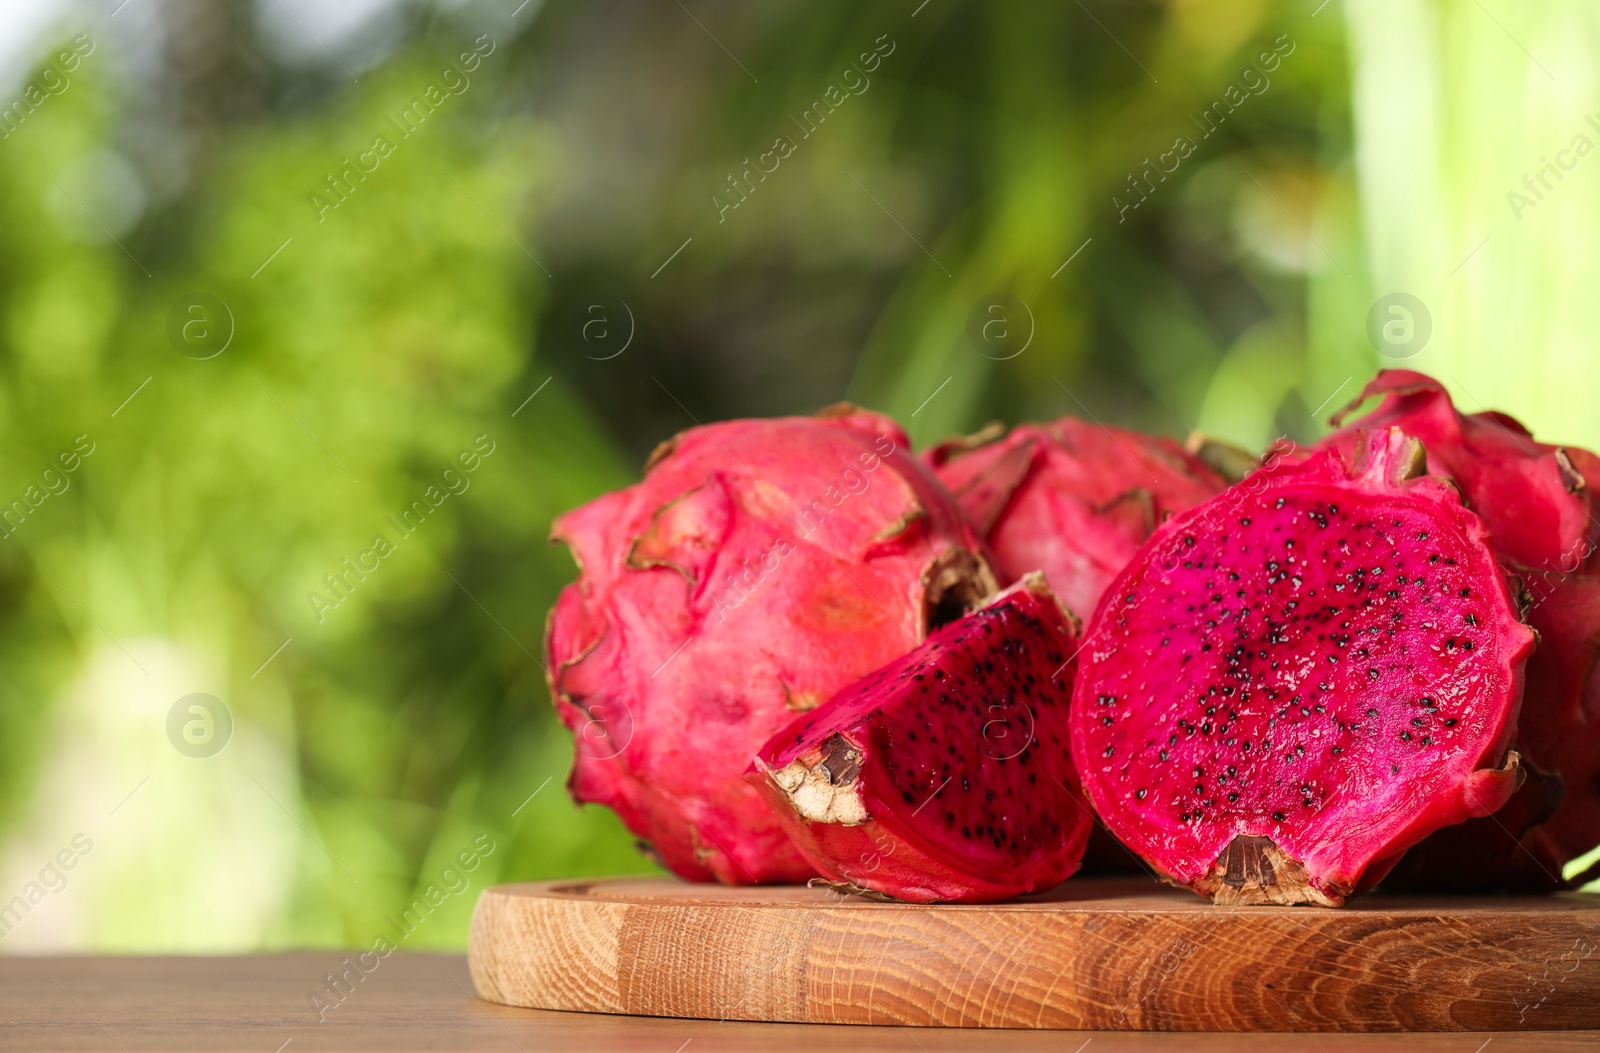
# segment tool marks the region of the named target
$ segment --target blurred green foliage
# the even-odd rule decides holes
[[[17,927],[6,945],[154,950],[367,943],[483,834],[496,849],[408,944],[459,947],[477,888],[498,880],[651,869],[609,813],[574,808],[561,792],[571,745],[552,718],[540,663],[543,616],[573,565],[544,541],[553,515],[631,480],[652,444],[699,419],[806,412],[845,397],[897,414],[920,444],[984,423],[1072,414],[1180,435],[1197,426],[1255,448],[1284,432],[1302,439],[1381,362],[1364,333],[1373,297],[1407,287],[1436,306],[1434,344],[1410,365],[1458,372],[1559,439],[1595,441],[1579,391],[1550,395],[1466,335],[1510,306],[1443,284],[1489,214],[1548,144],[1506,160],[1462,130],[1437,94],[1486,76],[1513,93],[1491,107],[1501,125],[1542,104],[1526,59],[1466,9],[1399,3],[1383,11],[1249,0],[987,5],[949,1],[761,5],[395,3],[369,41],[287,57],[265,40],[259,7],[233,3],[151,5],[143,23],[64,22],[39,55],[86,31],[95,49],[0,145],[0,497],[21,496],[82,435],[95,450],[0,543],[0,838],[0,898],[9,898],[79,830],[97,842],[70,885]],[[180,756],[167,737],[168,708],[194,690],[222,698],[236,721],[230,748],[204,761]],[[232,340],[215,358],[190,357],[169,338],[169,315],[195,292],[221,298]],[[998,292],[1027,304],[1033,341],[1015,358],[989,354],[969,336],[973,314]],[[1560,217],[1536,216],[1548,229],[1500,231],[1479,266],[1505,274],[1560,239]],[[1431,179],[1372,155],[1362,137],[1395,142],[1383,114],[1426,97],[1433,108],[1405,145]],[[612,358],[585,341],[594,303],[618,326],[632,318],[628,350]],[[1578,4],[1505,16],[1532,41],[1553,41]],[[1538,360],[1590,375],[1562,330]],[[1385,251],[1406,225],[1433,248],[1406,262]],[[1431,66],[1403,66],[1384,34],[1404,30]],[[409,136],[402,120],[433,83],[446,89]],[[382,536],[392,551],[361,575],[345,570]],[[437,505],[409,535],[393,521],[419,500]],[[790,150],[772,172],[749,169],[783,136]],[[1401,86],[1399,104],[1372,88],[1385,75]],[[1594,209],[1593,192],[1573,189],[1571,209]]]

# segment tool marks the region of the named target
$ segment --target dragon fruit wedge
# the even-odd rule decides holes
[[[569,789],[575,800],[609,805],[662,863],[685,878],[740,884],[804,880],[814,875],[756,790],[740,778],[751,757],[774,732],[854,680],[916,646],[930,629],[962,615],[998,588],[977,536],[951,497],[910,453],[907,437],[889,417],[840,406],[816,417],[732,421],[691,429],[656,448],[638,484],[603,496],[556,519],[551,537],[569,545],[580,571],[551,610],[546,632],[547,676],[557,713],[578,739]]]
[[[1077,620],[1061,608],[1039,574],[1031,574],[981,608],[931,633],[921,646],[841,690],[828,702],[784,728],[761,750],[747,775],[782,817],[800,851],[825,877],[845,888],[915,902],[993,902],[1051,888],[1076,871],[1093,820],[1082,801],[1067,742],[1067,716],[1078,636]]]
[[[1199,458],[1170,440],[1068,418],[1046,424],[1017,426],[1001,439],[998,426],[931,448],[924,455],[989,542],[1001,576],[1008,584],[1032,569],[1042,570],[1053,590],[1070,610],[1089,616],[1105,588],[1162,521],[1218,494],[1227,484]]]
[[[1436,830],[1496,810],[1510,797],[1522,775],[1511,741],[1534,633],[1523,625],[1483,524],[1448,482],[1425,474],[1422,445],[1398,429],[1379,429],[1361,438],[1352,464],[1333,448],[1296,462],[1283,458],[1159,529],[1106,593],[1085,641],[1071,707],[1072,747],[1088,798],[1110,830],[1169,880],[1225,904],[1281,903],[1334,906],[1381,879],[1403,852]]]
[[[1381,372],[1352,404],[1333,418],[1336,427],[1375,396],[1382,400],[1365,416],[1326,437],[1320,445],[1350,451],[1366,427],[1398,426],[1424,441],[1430,471],[1452,476],[1470,506],[1487,522],[1495,550],[1510,574],[1522,582],[1531,606],[1529,618],[1541,641],[1527,668],[1527,687],[1517,731],[1517,747],[1530,776],[1513,801],[1496,814],[1435,835],[1416,847],[1386,881],[1386,888],[1539,891],[1563,886],[1563,866],[1600,844],[1600,678],[1595,675],[1600,649],[1600,567],[1594,555],[1600,535],[1593,494],[1600,481],[1600,458],[1585,449],[1540,444],[1514,419],[1502,413],[1460,414],[1442,384],[1420,373],[1398,370]]]

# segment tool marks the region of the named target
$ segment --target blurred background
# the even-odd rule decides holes
[[[1196,427],[1256,450],[1278,434],[1306,439],[1383,364],[1421,368],[1444,379],[1464,408],[1513,411],[1546,439],[1598,446],[1600,253],[1600,5],[1572,0],[1075,0],[1065,3],[532,0],[9,0],[0,10],[0,676],[0,887],[2,950],[225,950],[370,943],[419,897],[434,908],[404,940],[411,947],[462,947],[475,895],[493,881],[650,870],[613,815],[565,799],[571,742],[553,719],[540,665],[543,616],[574,566],[545,540],[553,515],[634,479],[653,444],[698,420],[807,412],[844,398],[897,414],[920,445],[984,424],[1070,414],[1181,436]]]

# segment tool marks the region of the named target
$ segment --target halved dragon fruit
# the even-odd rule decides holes
[[[964,617],[933,632],[921,646],[839,692],[834,698],[781,731],[760,751],[747,776],[771,802],[805,857],[826,877],[846,888],[914,902],[992,902],[1051,888],[1076,871],[1093,820],[1081,798],[1067,743],[1067,715],[1078,640],[1077,619],[1063,610],[1036,573]]]
[[[742,773],[757,749],[799,712],[813,708],[846,684],[913,648],[931,628],[957,617],[998,588],[975,534],[948,493],[911,454],[903,431],[888,417],[843,407],[812,418],[731,421],[690,429],[656,449],[639,484],[599,498],[557,519],[551,537],[569,545],[581,572],[551,610],[546,636],[548,681],[558,714],[578,739],[569,790],[577,801],[607,804],[664,864],[685,878],[740,883],[805,880],[814,874]]]
[[[1386,881],[1386,886],[1424,891],[1537,890],[1561,887],[1564,865],[1600,844],[1600,625],[1600,563],[1595,556],[1600,530],[1592,493],[1600,483],[1600,458],[1585,449],[1540,444],[1517,420],[1503,413],[1461,414],[1440,382],[1418,372],[1382,371],[1351,404],[1332,418],[1336,427],[1375,396],[1382,400],[1366,415],[1326,437],[1319,445],[1352,451],[1363,428],[1398,426],[1424,441],[1431,472],[1451,476],[1489,528],[1495,550],[1508,570],[1522,583],[1531,606],[1529,620],[1541,642],[1528,664],[1526,695],[1518,725],[1517,748],[1530,775],[1515,799],[1498,813],[1437,834],[1416,847]]]
[[[1019,425],[1001,439],[996,425],[970,438],[947,441],[923,454],[991,545],[1002,579],[1009,584],[1027,571],[1041,569],[1054,592],[1069,609],[1087,615],[1094,610],[1104,589],[1161,522],[1219,493],[1227,483],[1201,459],[1169,439],[1064,417],[1051,423]]]
[[[1297,463],[1282,459],[1161,528],[1108,590],[1085,642],[1071,712],[1073,752],[1089,799],[1109,829],[1169,880],[1222,903],[1340,904],[1379,879],[1403,852],[1435,830],[1499,808],[1515,789],[1522,772],[1510,745],[1534,634],[1521,621],[1483,525],[1447,482],[1425,475],[1422,445],[1395,428],[1363,436],[1353,465],[1331,448]]]

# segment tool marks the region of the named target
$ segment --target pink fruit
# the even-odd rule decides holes
[[[935,446],[924,455],[989,542],[1001,577],[1009,583],[1030,570],[1042,570],[1055,593],[1069,609],[1088,617],[1105,588],[1162,521],[1218,494],[1226,484],[1210,467],[1171,440],[1066,418],[1048,424],[1019,426],[995,442],[993,431]]]
[[[1076,619],[1062,609],[1036,573],[968,615],[933,632],[919,647],[844,689],[822,706],[786,727],[761,749],[747,777],[764,793],[807,859],[827,878],[849,887],[914,902],[991,902],[1053,887],[1076,870],[1093,821],[1082,800],[1067,744],[1067,716],[1078,633]]]
[[[1459,414],[1442,384],[1420,373],[1396,370],[1381,372],[1351,405],[1334,417],[1336,426],[1375,395],[1383,399],[1369,414],[1325,438],[1320,445],[1351,450],[1361,428],[1396,425],[1423,440],[1431,472],[1452,477],[1490,529],[1495,549],[1532,604],[1529,619],[1542,641],[1527,666],[1527,688],[1517,732],[1517,747],[1531,776],[1507,809],[1433,836],[1412,851],[1385,885],[1423,890],[1548,889],[1560,886],[1563,866],[1600,843],[1600,679],[1594,675],[1600,648],[1600,570],[1594,557],[1600,524],[1595,515],[1593,487],[1600,486],[1600,458],[1586,450],[1538,443],[1515,419],[1500,413]]]
[[[689,430],[657,448],[640,483],[601,497],[557,519],[551,536],[568,544],[581,570],[551,611],[546,636],[549,684],[559,716],[578,738],[569,790],[577,801],[609,805],[665,865],[685,878],[741,883],[805,880],[813,874],[755,790],[740,778],[751,757],[774,732],[848,683],[914,647],[932,627],[958,616],[997,587],[976,536],[949,495],[912,455],[904,432],[889,418],[845,406],[815,417],[732,421]]]
[[[1365,436],[1353,467],[1334,449],[1298,462],[1280,460],[1161,528],[1107,592],[1086,639],[1072,702],[1072,746],[1088,797],[1109,829],[1167,878],[1222,903],[1312,903],[1333,906],[1380,879],[1401,853],[1432,832],[1503,805],[1521,777],[1516,754],[1508,751],[1534,634],[1521,622],[1482,523],[1447,482],[1423,474],[1423,448],[1396,428]]]

